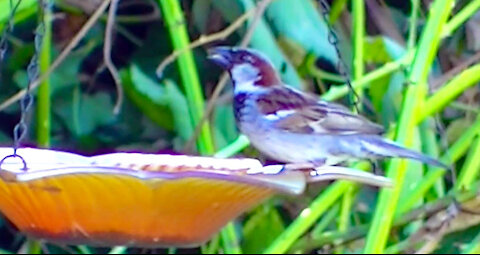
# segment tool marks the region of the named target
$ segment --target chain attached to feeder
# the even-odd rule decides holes
[[[360,114],[359,108],[359,104],[361,104],[361,100],[359,96],[353,87],[351,81],[347,65],[343,59],[338,45],[339,42],[338,37],[334,29],[331,25],[329,20],[330,10],[329,4],[324,0],[318,0],[322,8],[322,14],[324,21],[327,26],[329,32],[328,36],[328,40],[331,45],[334,46],[338,59],[337,65],[337,69],[340,75],[344,78],[347,85],[351,91],[353,95],[354,99],[353,103],[356,111]]]
[[[13,154],[5,157],[0,162],[0,167],[7,158],[18,157],[22,160],[24,166],[23,170],[27,170],[27,165],[24,159],[17,152],[21,142],[25,137],[28,131],[26,120],[26,116],[30,109],[33,103],[33,97],[31,93],[31,85],[39,76],[38,56],[41,49],[45,26],[44,21],[44,10],[52,7],[48,0],[40,0],[42,13],[40,13],[39,24],[35,32],[34,43],[35,50],[33,55],[27,68],[27,73],[28,81],[25,94],[20,101],[20,114],[21,114],[19,122],[15,126],[13,132]],[[13,6],[12,0],[10,0],[11,13],[10,13],[8,30],[13,31],[13,18],[19,4],[20,4],[21,0],[19,0],[15,6]],[[4,45],[0,44],[2,47],[0,52],[2,61],[7,48],[7,44],[3,36],[0,43],[4,42]],[[5,37],[8,33],[4,33]]]

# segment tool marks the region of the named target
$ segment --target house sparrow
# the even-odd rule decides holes
[[[228,72],[234,87],[234,114],[240,132],[247,136],[254,147],[264,154],[273,159],[286,163],[294,168],[313,168],[325,165],[335,165],[353,159],[365,159],[372,160],[389,157],[409,158],[440,167],[449,169],[449,167],[435,159],[414,151],[388,140],[381,136],[384,130],[382,126],[376,124],[338,104],[319,100],[316,96],[295,89],[283,83],[269,59],[260,52],[248,48],[216,47],[209,50],[209,58]]]

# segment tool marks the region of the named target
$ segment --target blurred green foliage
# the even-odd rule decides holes
[[[328,18],[338,37],[342,59],[352,73],[354,60],[362,64],[363,73],[353,83],[363,96],[362,114],[386,127],[388,137],[405,133],[405,140],[412,147],[451,163],[460,179],[459,184],[444,171],[412,163],[402,165],[386,161],[379,164],[382,170],[399,171],[398,180],[406,179],[393,200],[386,192],[378,206],[378,190],[363,186],[344,196],[355,184],[344,182],[311,185],[302,197],[276,196],[236,219],[227,230],[202,247],[191,249],[154,249],[149,252],[175,253],[209,251],[215,253],[234,251],[246,253],[263,252],[336,252],[389,251],[401,252],[418,251],[429,242],[420,238],[440,231],[435,230],[410,240],[436,213],[405,222],[399,221],[410,214],[413,207],[426,208],[427,204],[436,204],[449,195],[463,203],[463,191],[478,191],[479,152],[479,75],[476,53],[479,49],[480,0],[457,1],[451,12],[438,5],[446,1],[439,0],[431,1],[365,1],[364,13],[352,11],[351,1],[327,1],[333,8]],[[125,95],[119,115],[113,114],[116,92],[114,81],[103,63],[103,47],[107,14],[89,31],[61,65],[50,76],[50,108],[43,110],[51,112],[50,147],[58,149],[73,150],[88,155],[111,151],[175,152],[182,153],[204,111],[204,104],[210,99],[221,74],[220,70],[206,59],[206,50],[213,45],[238,45],[249,28],[252,18],[225,39],[207,44],[180,55],[180,62],[169,64],[160,78],[154,73],[158,64],[173,52],[181,49],[200,36],[220,31],[257,4],[259,0],[158,0],[120,0],[115,33],[113,37],[112,58],[119,71]],[[262,51],[271,58],[284,81],[295,87],[344,104],[350,104],[349,91],[338,71],[339,58],[328,38],[328,27],[323,18],[319,0],[273,0],[255,29],[249,46]],[[27,86],[27,66],[34,53],[34,33],[39,17],[37,1],[23,0],[13,19],[14,29],[7,37],[8,46],[0,71],[0,104]],[[231,87],[229,83],[215,104],[214,111],[198,140],[195,154],[238,155],[262,158],[238,132],[233,115],[231,100]],[[93,0],[51,0],[54,7],[52,43],[48,53],[54,60],[101,2]],[[142,248],[70,246],[32,242],[17,232],[7,219],[0,221],[0,253],[12,253],[28,251],[58,253],[136,253]],[[463,214],[456,218],[466,222],[462,227],[451,231],[429,250],[435,253],[478,252],[479,219]],[[0,145],[9,147],[13,145],[12,132],[21,115],[18,102],[0,111]],[[32,110],[28,116],[28,135],[23,145],[38,146],[37,125],[38,111]],[[0,30],[8,28],[11,0],[0,0]],[[362,29],[353,24],[362,20],[358,15],[366,15]],[[430,13],[429,2],[443,13]],[[360,39],[355,48],[353,36],[356,32]],[[358,168],[369,169],[368,163],[360,162]],[[394,227],[381,220],[386,214]],[[183,17],[176,26],[173,21]],[[480,206],[471,209],[480,212]]]

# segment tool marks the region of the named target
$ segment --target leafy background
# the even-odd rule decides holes
[[[5,219],[1,220],[0,245],[4,253],[28,252],[111,253],[156,252],[182,253],[186,252],[221,253],[285,252],[310,253],[390,252],[473,253],[480,251],[479,217],[473,212],[480,210],[476,196],[480,158],[478,91],[480,48],[480,0],[424,0],[398,1],[392,0],[327,0],[331,8],[327,21],[335,30],[339,40],[338,46],[357,92],[362,98],[361,113],[389,130],[388,136],[415,149],[439,158],[455,167],[454,174],[416,163],[397,160],[383,160],[379,166],[400,185],[393,190],[380,190],[347,182],[314,184],[300,197],[276,196],[238,218],[208,244],[192,250],[178,249],[145,250],[140,248],[71,246],[67,247],[27,240]],[[118,69],[124,94],[120,112],[113,113],[117,92],[114,80],[103,61],[107,13],[89,30],[75,48],[42,85],[46,89],[34,90],[35,104],[27,115],[28,135],[22,145],[48,147],[91,155],[115,151],[135,151],[159,153],[183,153],[221,76],[220,69],[206,60],[206,50],[213,45],[238,45],[249,30],[253,17],[227,37],[205,44],[179,56],[178,61],[167,66],[159,76],[156,72],[157,65],[173,52],[183,48],[200,36],[220,31],[234,22],[259,2],[252,0],[200,0],[188,1],[166,0],[120,0],[110,56]],[[352,106],[351,93],[338,69],[339,58],[328,39],[329,27],[323,18],[319,0],[273,0],[255,26],[248,46],[262,51],[270,57],[280,72],[283,80],[292,86],[317,94],[322,98]],[[35,52],[40,58],[40,74],[46,73],[53,61],[102,2],[98,0],[52,0],[52,13],[45,16],[52,33],[45,32],[42,49],[35,49],[34,34],[41,13],[36,0],[23,0],[13,20],[14,29],[7,37],[8,48],[1,64],[0,102],[4,102],[28,84],[27,66]],[[214,110],[190,153],[228,157],[241,155],[262,158],[239,134],[234,122],[231,104],[231,86],[228,81],[215,104]],[[0,111],[0,145],[10,147],[13,143],[12,130],[20,118],[19,103],[14,103]],[[1,30],[8,28],[10,0],[0,0]],[[355,167],[369,169],[369,163],[359,162]]]

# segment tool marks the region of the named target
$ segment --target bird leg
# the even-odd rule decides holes
[[[372,166],[373,173],[376,175],[383,175],[382,172],[383,172],[377,160],[369,160]]]

